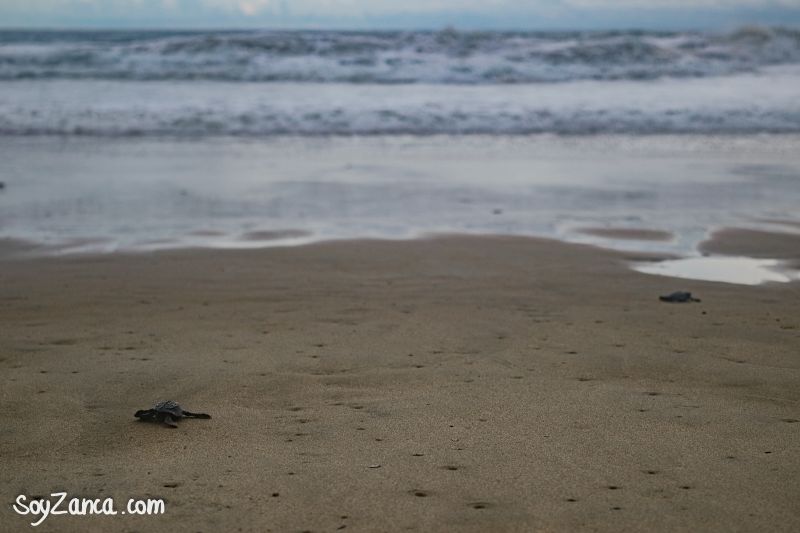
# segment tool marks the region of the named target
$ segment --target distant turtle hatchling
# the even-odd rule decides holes
[[[138,411],[133,415],[143,421],[154,421],[161,422],[173,428],[177,428],[177,420],[184,418],[194,418],[211,419],[210,415],[203,413],[195,413],[183,410],[177,402],[170,400],[159,402],[151,409]]]
[[[659,296],[659,299],[664,302],[679,303],[700,302],[701,300],[693,297],[691,292],[678,291],[672,293],[668,295]]]

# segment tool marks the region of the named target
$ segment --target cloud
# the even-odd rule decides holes
[[[248,16],[252,16],[256,14],[270,4],[269,0],[241,0],[238,4],[240,9],[242,13]]]
[[[706,25],[744,23],[791,24],[800,20],[800,0],[0,0],[0,26],[136,27],[361,27],[438,27],[449,24],[472,27],[556,27],[665,26]]]
[[[369,14],[459,12],[478,12],[495,13],[499,10],[522,12],[534,12],[555,7],[602,9],[641,9],[645,10],[660,9],[684,10],[689,9],[784,8],[800,8],[800,0],[289,0],[285,2],[287,10],[299,14],[351,15]],[[201,0],[208,6],[229,11],[237,11],[249,15],[262,11],[271,4],[271,0]]]
[[[560,0],[563,5],[576,8],[607,9],[637,9],[648,10],[657,9],[661,10],[666,9],[678,10],[695,9],[725,9],[748,8],[800,8],[800,0]]]
[[[202,0],[203,4],[210,8],[230,12],[239,12],[246,15],[252,15],[281,6],[284,10],[296,15],[315,15],[344,16],[372,14],[462,12],[491,12],[496,10],[524,8],[531,5],[548,5],[558,0],[539,0],[531,3],[520,0],[359,0],[293,0],[277,3],[272,0]]]
[[[155,12],[160,10],[175,11],[191,14],[199,11],[229,13],[253,16],[267,12],[288,12],[296,15],[333,16],[342,17],[367,15],[460,12],[494,15],[506,13],[534,13],[555,8],[603,10],[679,10],[755,8],[759,9],[780,8],[800,8],[800,0],[0,0],[0,18],[4,11],[23,11],[43,13],[60,11],[90,9],[96,12],[118,12],[122,10]]]
[[[203,4],[208,7],[214,9],[231,12],[237,12],[247,16],[254,16],[262,12],[270,6],[272,0],[203,0]]]

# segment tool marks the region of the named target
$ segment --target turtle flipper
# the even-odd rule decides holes
[[[139,410],[133,415],[143,421],[152,421],[156,419],[156,412],[152,409],[146,410]]]
[[[169,414],[165,414],[162,420],[164,424],[173,428],[177,428],[178,427],[177,422],[177,420],[170,415]]]
[[[196,413],[185,411],[183,411],[183,415],[186,417],[194,418],[209,419],[212,417],[211,416],[207,414],[203,413]]]

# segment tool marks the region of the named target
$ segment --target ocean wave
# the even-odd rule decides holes
[[[53,124],[10,124],[0,121],[0,136],[53,135],[119,137],[153,136],[157,135],[190,137],[221,136],[255,137],[281,135],[327,136],[334,135],[467,135],[476,134],[521,135],[543,133],[566,135],[611,134],[733,134],[800,133],[800,113],[789,115],[778,113],[757,116],[743,111],[732,114],[694,113],[643,116],[636,112],[621,113],[611,117],[605,111],[555,114],[543,110],[506,116],[499,120],[485,116],[456,113],[422,117],[409,115],[405,116],[386,110],[352,120],[335,113],[300,118],[277,114],[246,118],[210,116],[200,113],[167,119],[159,117],[141,117],[134,123],[124,120],[120,123],[110,120],[91,123],[61,120]],[[391,115],[395,120],[384,120]]]
[[[759,133],[800,132],[800,107],[796,87],[800,86],[800,72],[793,70],[758,75],[746,74],[721,78],[643,82],[623,81],[612,82],[582,81],[558,84],[476,85],[376,85],[214,82],[130,82],[86,80],[20,81],[0,84],[0,135],[86,135],[111,136],[160,135],[191,136],[230,135],[248,136],[291,135],[451,134],[515,134],[538,133],[577,134],[608,133]]]
[[[593,32],[462,32],[449,29],[437,32],[337,32],[325,31],[215,32],[84,32],[0,31],[0,80],[43,79],[166,80],[216,80],[223,81],[399,84],[412,83],[460,84],[502,84],[556,82],[579,80],[649,80],[667,77],[705,77],[757,71],[765,66],[800,63],[800,30],[749,26],[730,33],[617,31]]]

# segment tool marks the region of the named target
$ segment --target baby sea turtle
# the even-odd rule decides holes
[[[693,297],[691,292],[678,291],[670,294],[666,295],[659,296],[659,299],[664,302],[677,303],[700,302],[701,300]]]
[[[211,419],[210,415],[203,413],[195,413],[183,410],[177,402],[170,400],[158,402],[152,409],[138,411],[133,415],[143,421],[155,421],[162,422],[170,427],[177,428],[177,419],[186,418],[194,418]]]

